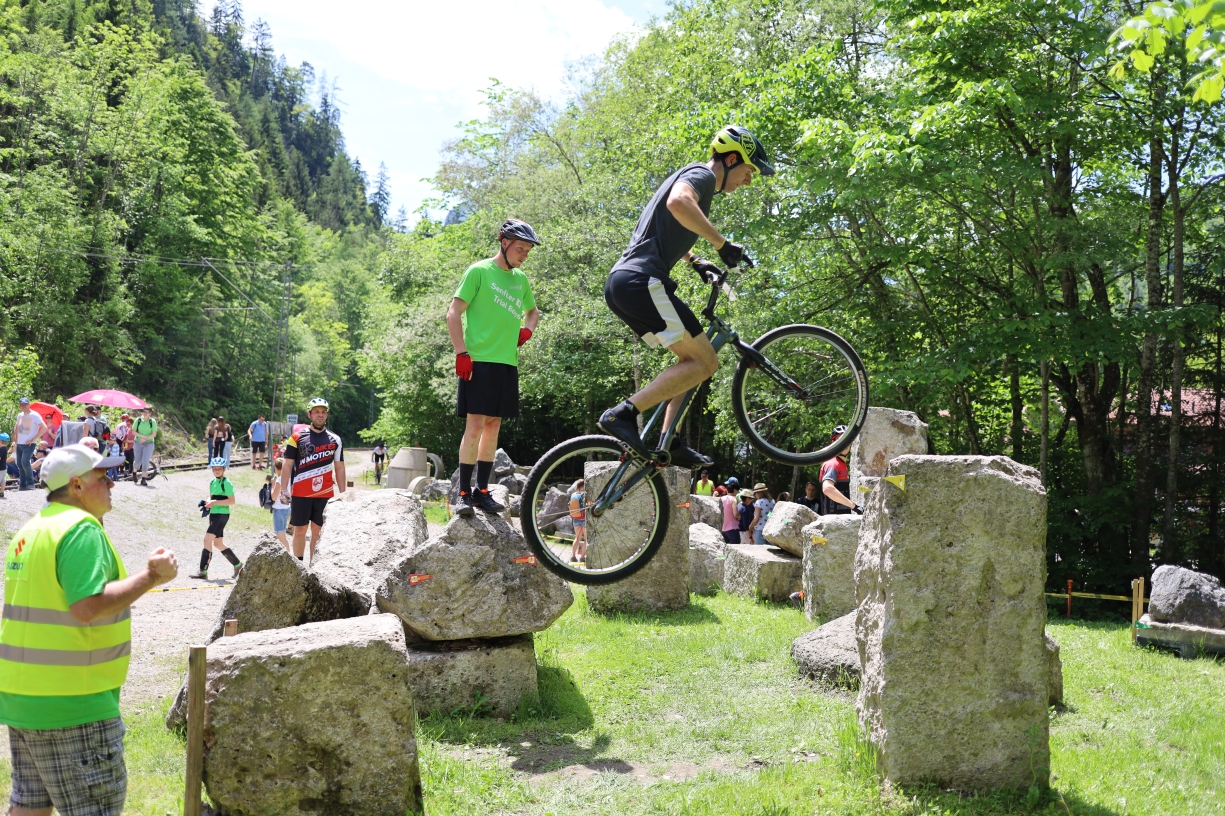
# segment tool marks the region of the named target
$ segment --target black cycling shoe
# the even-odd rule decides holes
[[[648,461],[652,459],[651,454],[642,441],[639,431],[635,422],[618,416],[614,413],[615,409],[606,410],[598,421],[597,426],[603,431],[629,447],[640,456]]]
[[[454,515],[465,518],[472,518],[475,514],[473,496],[469,491],[461,491],[458,500],[452,507],[452,511]]]
[[[493,514],[498,514],[503,512],[506,508],[491,497],[491,492],[487,489],[477,489],[473,495],[472,504],[477,508],[483,511]]]
[[[671,457],[670,462],[671,466],[693,469],[701,467],[710,467],[714,464],[713,459],[690,448],[678,439],[675,439],[670,450]]]

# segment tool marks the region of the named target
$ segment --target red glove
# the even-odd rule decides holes
[[[473,373],[473,362],[468,352],[464,352],[456,355],[456,376],[463,380],[470,381]]]
[[[518,341],[518,346],[522,346],[531,338],[533,333],[531,329],[525,327],[520,329]]]

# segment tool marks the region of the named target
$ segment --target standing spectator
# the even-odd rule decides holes
[[[779,502],[791,502],[791,495],[788,491],[783,491],[779,496],[777,500]]]
[[[306,550],[306,534],[308,523],[311,531],[310,559],[312,558],[322,532],[328,500],[334,496],[337,488],[342,494],[346,488],[342,443],[340,437],[326,428],[329,410],[327,400],[315,398],[310,401],[308,409],[309,427],[295,432],[288,440],[280,476],[281,490],[291,493],[291,511],[290,522],[293,527],[293,556],[303,561]]]
[[[129,414],[122,414],[119,421],[114,429],[112,433],[112,438],[119,443],[121,451],[125,449],[125,441],[130,429],[128,422],[129,418]]]
[[[135,477],[133,465],[134,459],[134,447],[135,435],[133,429],[134,418],[129,415],[124,415],[122,424],[126,426],[126,431],[123,437],[123,452],[125,459],[125,466],[128,476],[131,480],[135,481]]]
[[[752,543],[763,546],[767,543],[764,538],[763,533],[766,521],[775,504],[765,484],[759,483],[753,487],[755,514],[753,518],[751,528],[753,535]]]
[[[738,529],[740,533],[740,544],[753,544],[751,527],[755,511],[753,505],[754,497],[751,491],[745,489],[739,492],[740,503],[738,507],[739,517]]]
[[[8,725],[12,765],[11,813],[26,816],[60,813],[110,816],[122,813],[127,785],[123,746],[124,729],[119,710],[120,692],[127,675],[131,645],[130,605],[151,589],[177,576],[176,555],[160,546],[149,555],[145,568],[130,577],[101,520],[111,508],[111,483],[104,470],[120,463],[77,444],[58,448],[46,458],[42,475],[48,489],[47,504],[12,537],[5,562],[10,576],[19,570],[23,580],[7,580],[4,588],[6,609],[40,613],[39,620],[8,613],[0,624],[0,723]]]
[[[152,407],[146,406],[142,411],[141,417],[133,424],[134,451],[133,480],[139,472],[141,479],[140,486],[147,486],[147,477],[152,474],[152,458],[158,428],[156,420],[152,418]]]
[[[273,501],[272,511],[274,534],[291,555],[293,551],[287,536],[287,531],[291,510],[291,491],[282,489],[281,480],[278,478],[273,481],[271,494]],[[284,460],[279,457],[274,460],[274,473],[279,474],[283,465]]]
[[[227,468],[229,466],[234,438],[233,427],[220,416],[218,418],[218,435],[219,439],[215,441],[215,446],[220,447],[220,451],[215,451],[214,458],[219,456],[225,459]]]
[[[120,443],[117,439],[112,439],[109,445],[107,452],[108,459],[120,460],[120,464],[110,468],[107,471],[107,475],[112,482],[117,481],[119,474],[119,469],[123,459],[122,447]]]
[[[805,486],[805,495],[798,498],[795,503],[800,504],[819,514],[821,513],[821,500],[818,494],[818,485],[810,480]]]
[[[6,485],[8,476],[7,469],[7,464],[9,453],[10,434],[4,432],[0,432],[0,499],[5,498]]]
[[[97,439],[91,436],[84,436],[80,443],[94,451],[101,453],[99,442]],[[41,450],[46,442],[41,442],[39,446]]]
[[[724,486],[727,488],[727,492],[732,495],[737,495],[740,490],[738,478],[733,476],[725,481]]]
[[[91,405],[87,405],[85,409],[86,413],[85,424],[85,435],[99,441],[101,436],[98,430],[98,419],[99,409],[95,406]]]
[[[713,496],[716,498],[721,498],[721,497],[729,495],[729,490],[723,485],[717,485],[714,490]]]
[[[694,494],[702,496],[712,496],[713,492],[714,484],[710,479],[708,470],[704,469],[700,473],[700,477],[697,482],[694,489]]]
[[[206,458],[211,462],[215,455],[220,455],[216,452],[214,443],[217,429],[217,418],[210,418],[204,437],[206,444]]]
[[[725,494],[718,498],[721,505],[723,518],[721,529],[723,540],[729,544],[737,544],[741,542],[740,530],[739,526],[741,514],[737,497],[727,494],[724,486],[720,484],[719,489],[725,490]]]
[[[585,563],[585,558],[587,546],[586,515],[585,479],[578,479],[571,487],[571,493],[569,503],[569,514],[573,524],[575,537],[573,542],[571,559],[572,563]]]
[[[226,467],[223,457],[215,457],[210,463],[214,478],[210,482],[209,489],[210,499],[202,503],[202,507],[208,511],[209,525],[204,538],[199,571],[189,576],[193,579],[208,580],[208,571],[214,549],[220,551],[233,567],[233,577],[237,578],[242,569],[242,564],[234,552],[224,544],[224,529],[229,520],[232,506],[236,504],[234,485],[225,475]]]
[[[17,417],[12,434],[16,446],[19,475],[19,491],[32,490],[35,486],[35,482],[31,462],[39,439],[48,429],[42,417],[30,409],[30,399],[23,397],[19,399],[20,412]]]
[[[454,294],[446,316],[448,332],[456,354],[457,414],[466,420],[459,451],[459,493],[454,511],[459,516],[472,517],[475,507],[493,515],[506,509],[492,498],[488,488],[502,419],[519,417],[518,348],[530,339],[540,320],[529,278],[519,269],[540,240],[529,225],[516,219],[507,219],[499,230],[499,254],[469,266]],[[476,491],[472,492],[472,477],[475,471]]]
[[[268,434],[268,428],[265,418],[262,414],[249,426],[247,434],[250,440],[252,456],[252,469],[264,470],[264,457],[266,453]]]
[[[854,513],[862,515],[863,508],[849,498],[850,480],[847,463],[849,456],[849,449],[822,464],[819,478],[822,484],[822,514],[843,514]],[[846,425],[837,425],[832,432],[831,441],[835,441],[848,430]]]

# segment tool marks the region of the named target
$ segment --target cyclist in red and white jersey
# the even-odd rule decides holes
[[[310,555],[312,559],[322,531],[327,501],[346,488],[343,446],[340,437],[326,428],[329,409],[326,399],[317,398],[310,400],[308,414],[310,426],[296,430],[286,441],[281,472],[281,492],[288,492],[291,497],[290,523],[294,530],[292,543],[294,556],[304,561],[306,545],[306,527],[309,522],[311,533]]]

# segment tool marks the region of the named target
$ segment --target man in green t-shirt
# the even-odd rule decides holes
[[[0,722],[9,727],[12,779],[10,814],[50,816],[53,808],[64,814],[121,814],[127,786],[119,703],[131,649],[129,607],[154,586],[173,580],[178,570],[174,554],[160,546],[149,555],[146,567],[129,576],[100,521],[111,508],[111,482],[105,469],[120,465],[122,457],[106,458],[80,444],[54,449],[44,460],[40,473],[48,489],[47,504],[12,537],[5,558],[5,613],[0,628]]]
[[[226,459],[220,456],[212,459],[210,463],[213,475],[209,488],[210,500],[200,502],[201,512],[206,512],[209,520],[208,528],[204,538],[199,571],[189,576],[193,579],[208,580],[208,571],[213,551],[220,551],[233,567],[233,577],[237,578],[242,568],[242,564],[234,552],[224,544],[224,529],[230,518],[231,508],[236,502],[233,483],[226,477]]]
[[[540,320],[529,279],[519,269],[540,239],[527,223],[511,218],[502,225],[499,235],[500,253],[470,266],[462,278],[446,316],[448,331],[456,353],[456,373],[459,380],[457,406],[458,415],[467,419],[459,453],[459,493],[453,511],[459,516],[472,517],[475,507],[494,514],[506,509],[491,497],[488,488],[502,419],[519,416],[518,350],[532,335]],[[472,492],[472,478],[475,470],[476,490]]]

